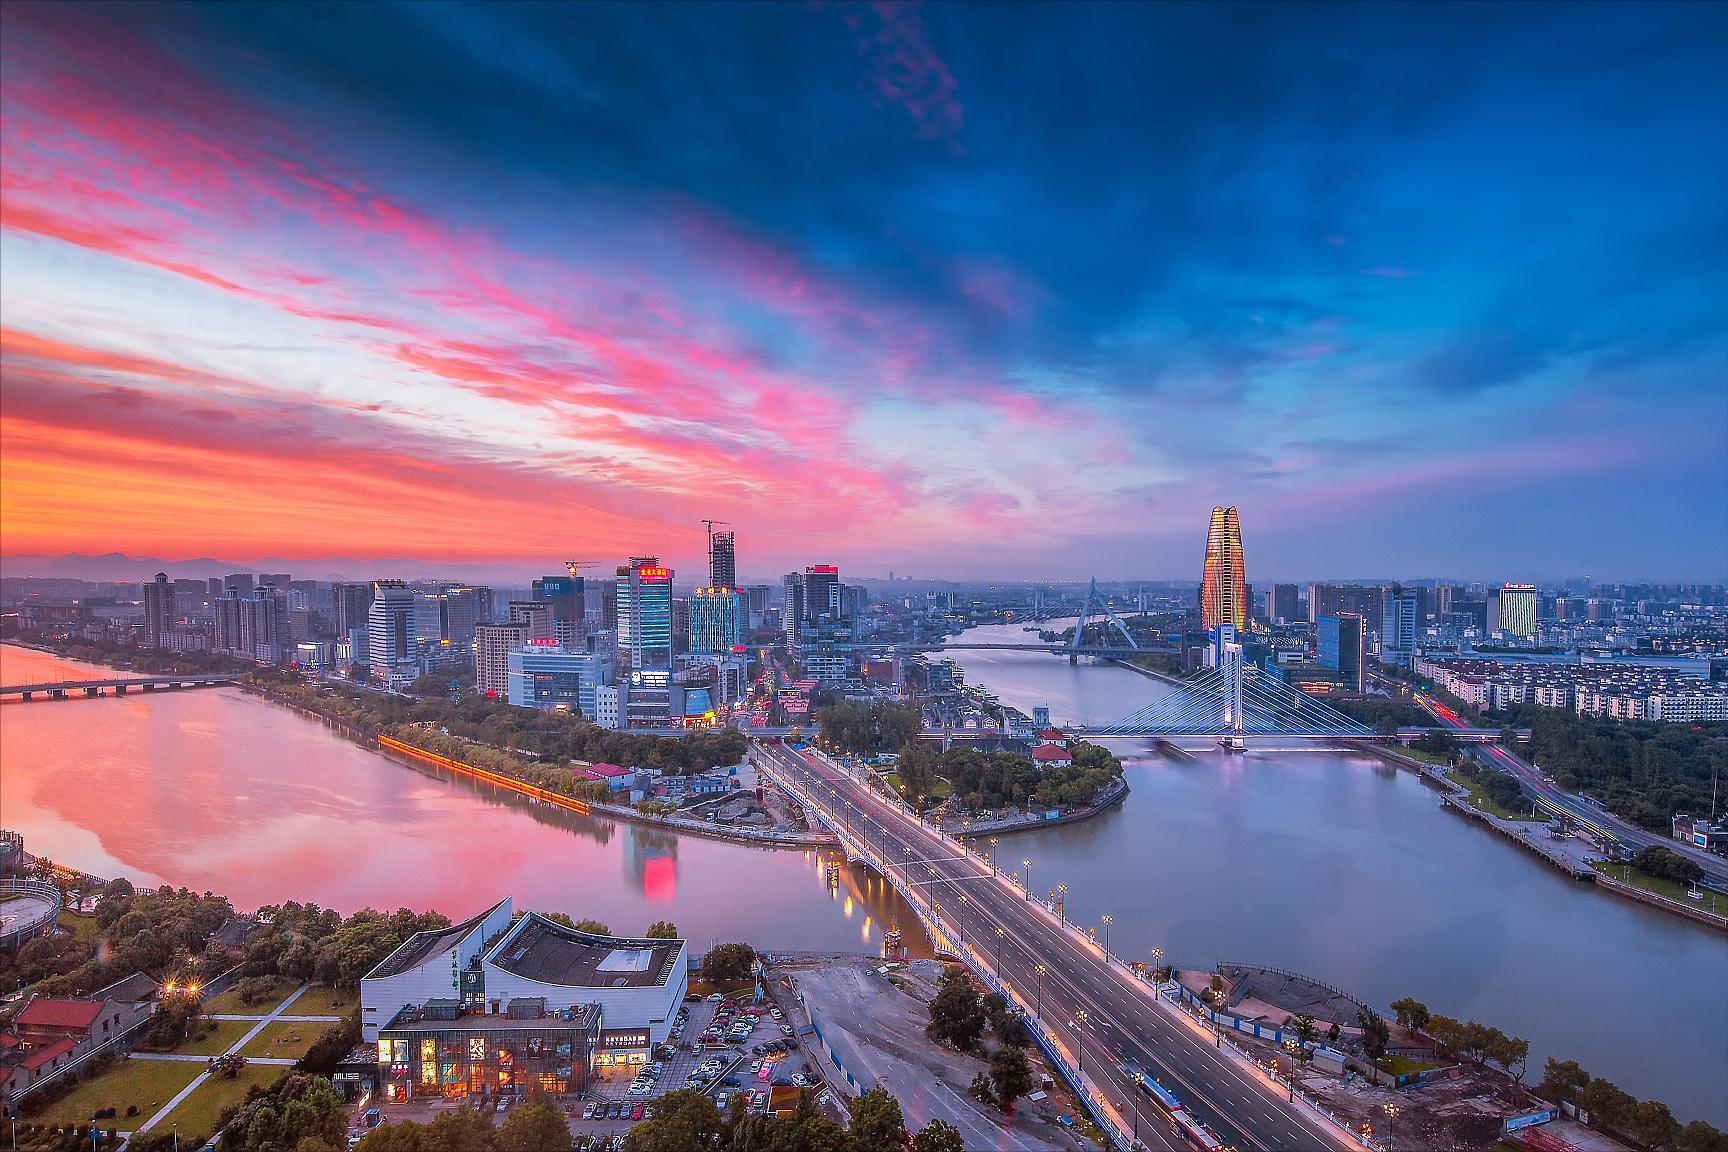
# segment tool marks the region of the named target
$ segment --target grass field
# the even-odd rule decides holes
[[[252,1085],[266,1086],[290,1069],[277,1066],[250,1065],[240,1071],[233,1080],[219,1075],[210,1077],[192,1093],[171,1113],[155,1126],[152,1131],[169,1131],[172,1124],[182,1134],[210,1136],[222,1109],[240,1103]]]
[[[255,1024],[247,1021],[216,1021],[208,1025],[201,1025],[180,1045],[171,1050],[174,1054],[211,1056],[223,1054]],[[204,1031],[203,1040],[194,1039],[198,1031]]]
[[[277,989],[274,995],[253,1004],[242,1003],[236,990],[229,989],[204,1004],[203,1011],[207,1014],[267,1016],[298,986],[297,982],[286,978],[273,978]]]
[[[358,1005],[358,988],[341,988],[323,984],[311,986],[291,1007],[291,1015],[322,1015],[345,1016],[353,1012]]]
[[[931,792],[925,798],[927,805],[933,805],[948,797],[952,790],[949,781],[941,777],[936,777]],[[904,797],[904,789],[899,774],[895,772],[887,772],[882,774],[882,778],[898,793]]]
[[[1671,880],[1652,876],[1624,865],[1595,860],[1590,862],[1592,867],[1602,874],[1611,878],[1682,904],[1694,906],[1721,914],[1728,909],[1728,902],[1718,895],[1706,890],[1704,900],[1694,901],[1688,895],[1689,887]]]
[[[1379,1068],[1384,1073],[1396,1076],[1408,1074],[1439,1066],[1432,1062],[1417,1061],[1398,1055],[1386,1055],[1379,1062]]]
[[[61,928],[70,929],[79,943],[93,946],[100,935],[95,916],[79,916],[63,909],[58,915],[57,922]]]
[[[1515,812],[1505,809],[1487,797],[1482,791],[1476,781],[1460,773],[1454,773],[1449,778],[1469,793],[1467,802],[1476,809],[1490,815],[1504,819],[1525,822],[1541,823],[1549,821],[1548,815],[1538,809],[1535,817],[1531,816],[1529,810]]]
[[[329,1024],[313,1022],[276,1021],[268,1025],[241,1049],[241,1054],[250,1057],[265,1057],[299,1059]]]
[[[103,1128],[111,1126],[124,1130],[134,1129],[194,1079],[204,1068],[203,1063],[133,1059],[120,1062],[94,1080],[86,1082],[69,1094],[28,1118],[39,1122],[75,1123],[89,1120],[96,1110],[111,1107],[117,1109],[115,1118],[98,1122]],[[126,1117],[127,1106],[138,1106],[139,1115]]]

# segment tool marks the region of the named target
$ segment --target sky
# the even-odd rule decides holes
[[[1210,508],[1239,506],[1249,579],[1396,576],[1716,579],[1728,576],[1728,4],[748,4],[83,4],[19,2],[0,6],[0,544],[5,555],[117,551],[150,556],[402,557],[512,563],[656,553],[693,569],[708,517],[734,527],[742,574],[834,561],[846,572],[975,578],[1198,577]]]

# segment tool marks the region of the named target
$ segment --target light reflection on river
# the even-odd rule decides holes
[[[1318,977],[1381,1007],[1412,994],[1438,1013],[1483,1021],[1530,1040],[1532,1079],[1539,1079],[1544,1056],[1573,1059],[1635,1093],[1664,1100],[1682,1117],[1728,1122],[1728,939],[1710,930],[1572,882],[1522,850],[1438,807],[1437,795],[1417,777],[1359,756],[1309,750],[1231,755],[1203,749],[1189,762],[1158,757],[1141,741],[1111,741],[1126,761],[1132,792],[1121,807],[1094,820],[1002,839],[999,854],[1012,867],[1029,857],[1037,891],[1067,882],[1071,917],[1105,931],[1098,917],[1111,913],[1110,944],[1117,953],[1145,961],[1155,945],[1179,964],[1208,966],[1221,959],[1276,965]],[[1036,653],[950,652],[972,682],[1025,711],[1048,703],[1054,720],[1107,724],[1158,698],[1167,686],[1117,666],[1079,665]],[[970,630],[965,638],[1006,643],[1033,639],[1014,625]]]

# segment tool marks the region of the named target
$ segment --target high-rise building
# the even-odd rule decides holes
[[[555,645],[527,644],[508,651],[507,662],[509,703],[516,706],[577,712],[592,721],[598,718],[598,689],[614,683],[614,661],[610,652],[569,651]]]
[[[1246,631],[1248,614],[1244,561],[1237,508],[1214,507],[1206,541],[1201,591],[1202,627],[1209,630],[1221,624],[1230,624],[1240,633]]]
[[[1455,611],[1454,605],[1466,597],[1464,590],[1454,585],[1438,585],[1435,590],[1435,608],[1436,618],[1443,619]]]
[[[1281,583],[1272,585],[1267,591],[1265,596],[1266,610],[1265,614],[1268,622],[1273,624],[1292,623],[1297,620],[1298,600],[1298,585]]]
[[[1499,591],[1499,629],[1510,635],[1528,639],[1536,635],[1538,593],[1535,585],[1506,583]]]
[[[783,576],[784,605],[782,613],[782,628],[787,646],[793,648],[799,645],[805,613],[805,587],[802,574],[795,572]]]
[[[357,630],[366,628],[368,623],[368,611],[372,602],[374,586],[370,582],[336,583],[331,586],[334,632],[339,640],[346,640]]]
[[[1350,584],[1311,583],[1308,587],[1308,620],[1315,624],[1321,616],[1348,613],[1359,615],[1366,619],[1376,618],[1380,607],[1380,589],[1373,587]]]
[[[227,576],[223,582],[223,592],[231,589],[243,594],[249,594],[255,586],[253,574],[249,573],[235,573]]]
[[[543,601],[511,601],[508,605],[508,623],[524,626],[527,630],[527,641],[549,641],[555,639],[555,626],[551,604]]]
[[[1317,624],[1316,642],[1317,662],[1322,666],[1343,673],[1346,687],[1355,692],[1364,692],[1366,641],[1366,630],[1362,616],[1350,613],[1321,617]]]
[[[506,698],[509,687],[509,673],[508,658],[510,652],[525,645],[529,638],[529,626],[525,623],[481,624],[476,626],[474,636],[475,654],[476,688],[480,694],[490,698]]]
[[[201,579],[182,579],[173,580],[175,602],[174,609],[176,616],[205,616],[204,606],[208,597],[206,582]]]
[[[690,599],[690,648],[692,652],[720,653],[742,643],[747,615],[744,593],[736,589],[715,587],[696,590]]]
[[[212,601],[223,594],[225,587],[224,581],[220,578],[208,578],[207,583],[207,593]]]
[[[464,586],[450,586],[436,594],[440,614],[438,638],[459,650],[466,649],[472,642],[476,625],[482,620],[482,590]]]
[[[1419,599],[1416,589],[1393,584],[1382,589],[1382,604],[1379,654],[1383,663],[1404,667],[1411,666],[1419,623]]]
[[[170,583],[165,573],[157,573],[152,581],[143,585],[144,619],[144,646],[148,648],[161,648],[176,619],[176,586]]]
[[[367,639],[367,657],[372,677],[381,680],[402,679],[417,666],[418,648],[415,634],[416,594],[400,580],[379,580],[373,585],[373,598],[368,610]]]
[[[803,576],[803,617],[806,623],[816,623],[825,616],[836,622],[843,617],[842,594],[838,567],[833,565],[814,565],[806,567]]]
[[[671,662],[672,612],[672,570],[660,564],[657,556],[631,557],[629,564],[616,568],[617,602],[617,641],[619,657],[632,669],[667,668]]]
[[[551,604],[553,622],[580,623],[586,615],[585,601],[586,587],[584,578],[567,575],[550,575],[535,579],[532,584],[532,599]]]
[[[738,587],[735,553],[735,537],[733,531],[709,532],[709,588],[734,589]]]
[[[258,575],[257,586],[273,585],[280,590],[288,590],[291,584],[290,573],[262,573]]]
[[[215,603],[215,631],[213,647],[241,658],[262,663],[274,663],[281,659],[287,628],[285,598],[270,585],[245,592],[231,586]]]

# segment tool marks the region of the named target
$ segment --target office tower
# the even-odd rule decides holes
[[[769,607],[771,588],[765,585],[755,585],[745,590],[748,604],[748,629],[753,630],[763,627]]]
[[[736,589],[738,585],[735,558],[735,539],[733,531],[709,532],[709,588]]]
[[[1411,662],[1419,626],[1417,590],[1393,584],[1383,588],[1380,639],[1380,659],[1384,663],[1408,668]]]
[[[1435,590],[1435,612],[1437,618],[1443,619],[1456,610],[1454,605],[1465,598],[1464,590],[1453,585],[1439,585]]]
[[[465,649],[472,643],[475,627],[484,618],[481,614],[481,589],[463,586],[447,587],[437,594],[440,612],[439,639],[458,649]]]
[[[249,594],[255,587],[253,574],[247,573],[237,573],[228,575],[223,582],[224,591],[231,589],[243,594]]]
[[[277,589],[285,591],[289,589],[291,582],[290,575],[286,573],[262,573],[258,575],[257,586],[274,585]]]
[[[672,609],[671,600],[672,570],[660,564],[657,556],[631,557],[629,564],[616,568],[617,640],[619,657],[632,669],[667,668],[671,661]]]
[[[555,629],[551,604],[540,601],[511,601],[508,605],[507,623],[525,626],[528,641],[551,641],[555,639]]]
[[[1201,607],[1202,627],[1208,630],[1222,624],[1230,624],[1240,633],[1247,629],[1247,599],[1243,552],[1237,510],[1233,507],[1217,507],[1213,510],[1206,543],[1201,590]]]
[[[208,578],[207,583],[207,595],[213,600],[222,595],[225,589],[225,584],[221,578]]]
[[[286,626],[285,600],[274,588],[267,586],[244,592],[237,588],[228,588],[216,602],[214,648],[241,658],[264,663],[274,663],[280,659],[285,638]]]
[[[436,646],[442,637],[443,608],[438,593],[422,589],[415,592],[412,627],[412,635],[417,647],[421,649]]]
[[[720,653],[742,643],[747,612],[745,597],[739,590],[726,588],[696,589],[690,600],[690,651]]]
[[[373,599],[373,584],[368,583],[334,583],[331,588],[334,631],[338,640],[346,640],[357,630],[366,628],[368,623],[368,611]]]
[[[581,622],[586,616],[585,597],[586,591],[584,578],[567,575],[551,575],[538,578],[532,582],[532,600],[546,602],[551,606],[553,621],[575,624]]]
[[[569,651],[555,646],[526,645],[514,648],[507,653],[507,699],[514,706],[577,712],[591,720],[598,719],[598,690],[614,683],[614,662],[610,652]]]
[[[671,601],[671,631],[676,636],[680,635],[688,637],[691,630],[691,600],[686,597],[674,597]]]
[[[1455,599],[1452,604],[1451,621],[1455,626],[1474,628],[1479,634],[1486,634],[1488,630],[1488,603],[1484,600]]]
[[[1266,593],[1266,618],[1271,624],[1292,623],[1297,620],[1298,600],[1298,588],[1296,584],[1273,584]]]
[[[803,608],[804,620],[809,623],[816,623],[825,616],[836,621],[842,618],[841,587],[837,565],[814,565],[806,567],[803,577]]]
[[[792,572],[783,577],[783,587],[785,602],[782,613],[782,626],[787,647],[796,647],[800,641],[801,629],[805,614],[805,587],[802,573]]]
[[[206,581],[199,579],[175,579],[173,582],[175,602],[174,609],[176,616],[199,616],[204,614],[204,608],[208,595]]]
[[[1317,624],[1317,661],[1321,666],[1339,671],[1344,675],[1345,686],[1356,693],[1364,691],[1366,640],[1366,630],[1363,617],[1347,613],[1321,617]]]
[[[522,647],[529,641],[529,626],[525,623],[478,624],[474,635],[475,651],[476,691],[489,698],[505,698],[508,693],[508,656],[511,651]]]
[[[1528,639],[1533,638],[1536,632],[1538,590],[1534,585],[1508,583],[1501,588],[1499,594],[1499,613],[1498,628],[1510,635]]]
[[[372,602],[368,609],[367,640],[367,657],[373,678],[390,680],[392,674],[413,667],[417,661],[417,647],[415,637],[416,594],[400,580],[381,580],[374,583]]]
[[[1350,584],[1346,585],[1311,583],[1309,587],[1308,620],[1315,624],[1321,616],[1348,613],[1360,615],[1365,619],[1372,619],[1377,616],[1380,606],[1380,592],[1378,588]]]
[[[1499,590],[1493,590],[1488,593],[1486,600],[1485,626],[1484,631],[1490,635],[1501,630],[1501,602]]]
[[[165,639],[172,627],[176,617],[176,589],[165,574],[158,572],[152,581],[143,585],[144,619],[144,646],[148,648],[163,648]]]

